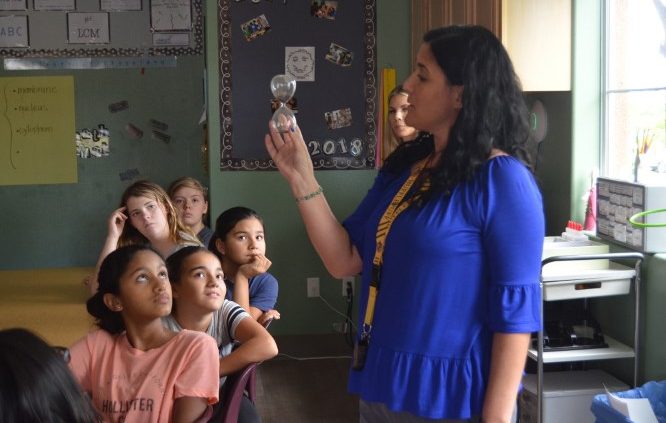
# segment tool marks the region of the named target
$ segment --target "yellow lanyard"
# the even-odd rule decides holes
[[[388,233],[393,223],[400,213],[404,211],[418,196],[418,194],[414,195],[406,201],[403,200],[418,178],[429,161],[429,158],[417,164],[415,168],[391,201],[381,218],[378,225],[376,235],[376,247],[373,262],[373,266],[364,321],[364,327],[363,331],[367,333],[371,329],[373,318],[376,299],[379,289],[379,282],[381,275],[381,269],[383,261],[383,255],[385,243]],[[426,191],[429,187],[429,181],[425,180],[418,191],[421,192]]]

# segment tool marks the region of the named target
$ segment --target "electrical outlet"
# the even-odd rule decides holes
[[[333,322],[332,325],[334,332],[339,333],[345,333],[345,322]]]
[[[307,278],[307,296],[310,297],[319,297],[320,295],[320,281],[318,277],[311,277]]]
[[[342,296],[347,296],[347,286],[349,282],[351,284],[352,292],[352,296],[355,291],[354,289],[355,287],[355,278],[350,276],[351,277],[344,277],[342,280]]]

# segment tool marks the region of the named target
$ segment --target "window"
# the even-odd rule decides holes
[[[602,164],[604,176],[643,183],[653,183],[666,184],[666,29],[666,0],[610,0],[604,2],[606,8],[605,12],[606,34],[605,38],[606,66],[604,85],[605,139]]]

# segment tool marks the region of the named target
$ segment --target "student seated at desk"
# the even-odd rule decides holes
[[[221,381],[220,398],[223,399],[224,382],[227,376],[242,369],[251,363],[260,362],[274,357],[277,353],[276,343],[269,333],[236,303],[225,299],[226,288],[224,282],[224,274],[219,260],[213,253],[202,247],[185,247],[166,259],[175,302],[172,314],[164,319],[166,325],[169,329],[178,331],[184,328],[207,333],[215,339],[220,350],[219,366]],[[261,421],[254,406],[247,397],[243,397],[238,421],[242,423],[256,422]],[[214,412],[213,419],[220,410],[225,404],[220,403]],[[232,350],[235,341],[239,342],[238,347]]]
[[[0,422],[60,422],[83,423],[99,423],[101,418],[94,409],[89,399],[72,376],[62,355],[40,338],[26,329],[17,328],[0,331]]]
[[[186,225],[195,233],[204,246],[208,246],[214,231],[204,223],[205,216],[208,211],[207,189],[197,179],[190,177],[182,177],[172,182],[168,190],[169,196],[177,210],[182,221]]]
[[[216,221],[215,235],[208,248],[215,253],[222,263],[227,289],[227,299],[232,299],[246,310],[261,324],[267,324],[271,319],[280,319],[280,314],[274,309],[278,294],[278,282],[272,275],[266,272],[272,263],[266,256],[266,247],[264,226],[261,218],[255,211],[245,207],[233,207],[220,214]]]
[[[110,252],[121,246],[139,244],[148,244],[153,248],[164,258],[186,245],[202,245],[190,228],[184,225],[180,219],[176,210],[165,191],[158,185],[149,181],[137,181],[131,185],[124,191],[119,208],[112,212],[108,220],[108,233],[99,257],[95,274],[88,280],[83,282],[89,287],[91,296],[97,289],[97,272],[101,263]]]
[[[87,301],[88,312],[95,318],[99,329],[90,333],[70,348],[70,368],[84,390],[90,394],[94,405],[106,421],[147,422],[198,422],[206,419],[209,405],[218,402],[219,380],[218,350],[214,340],[209,336],[200,332],[187,330],[177,332],[169,330],[163,325],[162,318],[170,314],[172,305],[171,289],[166,266],[159,254],[147,246],[135,245],[122,247],[112,252],[104,260],[99,271],[99,288],[96,294]]]

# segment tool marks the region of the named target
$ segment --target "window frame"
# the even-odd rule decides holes
[[[635,88],[609,89],[611,66],[609,53],[611,46],[611,31],[614,26],[610,23],[611,16],[610,9],[611,7],[608,1],[601,1],[601,27],[602,31],[601,46],[602,71],[600,81],[601,128],[600,129],[601,139],[599,151],[600,175],[625,180],[629,182],[641,182],[630,178],[620,177],[616,175],[612,175],[610,167],[612,149],[611,144],[611,118],[609,110],[610,96],[614,94],[666,91],[666,83],[662,86],[646,88]],[[636,154],[632,148],[631,155]],[[663,179],[666,180],[666,174]]]

